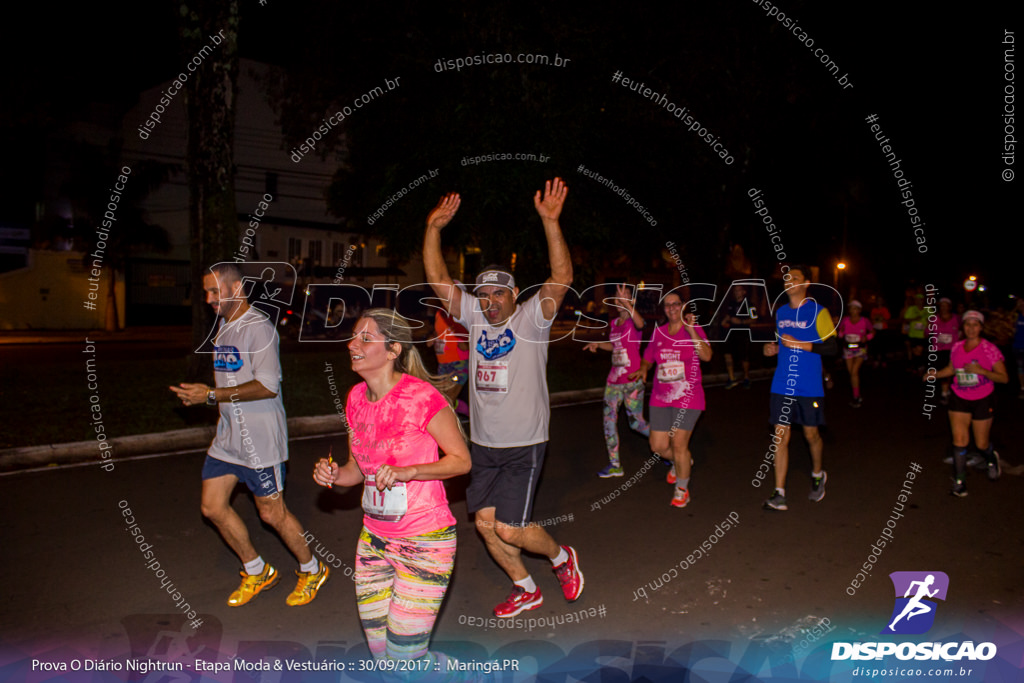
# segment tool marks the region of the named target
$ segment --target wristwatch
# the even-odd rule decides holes
[[[216,396],[215,389],[210,389],[207,393],[206,401],[207,405],[213,406],[217,405],[217,400]]]

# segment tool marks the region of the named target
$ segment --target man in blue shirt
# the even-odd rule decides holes
[[[812,457],[813,467],[810,500],[818,502],[824,498],[827,476],[822,467],[823,442],[818,428],[825,423],[823,411],[822,355],[835,355],[837,348],[834,325],[827,309],[807,296],[811,273],[809,266],[792,266],[784,279],[789,302],[776,310],[777,335],[782,343],[769,343],[764,346],[764,356],[779,356],[771,390],[770,423],[775,427],[769,452],[774,453],[775,491],[764,504],[765,510],[788,510],[785,494],[785,485],[789,458],[788,447],[793,423],[801,425]]]

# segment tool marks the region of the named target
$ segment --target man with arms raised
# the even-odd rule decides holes
[[[511,273],[499,267],[489,267],[477,276],[473,297],[454,286],[441,253],[441,231],[452,219],[460,206],[460,195],[453,193],[444,196],[428,217],[423,252],[426,275],[437,296],[444,301],[451,315],[470,332],[471,482],[467,492],[467,505],[490,554],[515,584],[508,599],[493,609],[497,617],[509,617],[539,607],[544,599],[521,559],[522,549],[549,557],[567,601],[576,601],[585,585],[574,548],[558,544],[542,527],[530,522],[535,491],[547,448],[550,411],[546,375],[547,352],[551,325],[572,282],[573,272],[570,255],[558,222],[568,189],[558,177],[535,194],[534,204],[543,224],[548,246],[551,275],[533,296],[517,306],[518,288]]]
[[[202,278],[206,299],[220,319],[214,342],[215,389],[204,384],[183,383],[170,388],[185,405],[219,406],[220,415],[215,436],[202,469],[201,509],[243,564],[242,582],[227,600],[229,606],[242,606],[261,592],[274,586],[280,578],[279,573],[256,552],[244,522],[230,504],[231,493],[241,479],[252,493],[262,520],[274,528],[300,564],[297,586],[285,601],[290,606],[310,603],[328,577],[328,567],[314,558],[303,535],[303,528],[286,506],[282,497],[287,457],[287,425],[280,391],[281,373],[276,330],[265,315],[249,305],[244,292],[241,271],[233,263],[218,263]]]

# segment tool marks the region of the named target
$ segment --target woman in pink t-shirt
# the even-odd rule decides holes
[[[862,398],[860,392],[859,370],[867,355],[866,351],[868,343],[874,336],[874,329],[870,321],[862,316],[862,304],[856,300],[852,300],[849,305],[849,316],[843,318],[838,327],[838,335],[842,341],[843,351],[843,357],[851,379],[853,398],[850,405],[859,408],[862,404]]]
[[[690,501],[688,487],[692,459],[688,444],[696,422],[705,407],[700,362],[710,362],[712,351],[702,327],[698,326],[692,313],[683,314],[683,304],[680,296],[673,292],[665,296],[663,305],[668,321],[656,329],[653,338],[645,350],[640,369],[630,375],[630,379],[646,381],[650,367],[658,366],[650,402],[650,446],[653,451],[674,464],[667,478],[669,483],[676,484],[671,506],[684,508]]]
[[[429,639],[452,573],[456,548],[455,519],[450,510],[442,480],[470,472],[471,463],[467,444],[453,409],[434,383],[441,385],[450,378],[433,378],[426,371],[411,338],[411,329],[400,315],[386,308],[366,310],[354,328],[354,336],[348,345],[353,368],[365,381],[352,388],[346,407],[351,457],[341,467],[329,457],[318,462],[313,477],[321,486],[363,486],[364,525],[358,541],[354,577],[358,611],[371,653],[378,659],[417,659],[428,656]],[[433,658],[422,665],[433,671]]]
[[[962,497],[967,495],[965,480],[967,467],[966,457],[969,440],[969,428],[973,432],[975,444],[986,460],[989,480],[998,479],[1001,473],[998,457],[989,440],[993,417],[994,400],[994,383],[1007,383],[1008,378],[1003,355],[995,345],[980,337],[984,317],[980,312],[971,310],[964,313],[962,326],[965,339],[954,344],[950,356],[950,364],[941,370],[927,374],[924,379],[933,383],[936,378],[954,377],[951,396],[948,407],[954,451],[954,481],[953,494]]]

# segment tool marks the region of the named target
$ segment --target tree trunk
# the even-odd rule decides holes
[[[215,321],[212,311],[206,304],[202,283],[203,274],[215,263],[230,260],[238,245],[238,225],[235,199],[233,151],[238,63],[237,42],[239,11],[238,0],[187,0],[182,6],[181,33],[184,65],[201,56],[202,60],[194,72],[186,71],[185,100],[187,115],[187,135],[186,164],[188,179],[192,282],[193,351],[187,373],[189,381],[212,382],[212,348],[200,349]]]
[[[116,281],[117,271],[112,267],[106,267],[106,270],[110,276],[110,280],[107,297],[107,303],[105,317],[105,330],[109,332],[119,331],[120,327],[118,317],[116,295]]]

